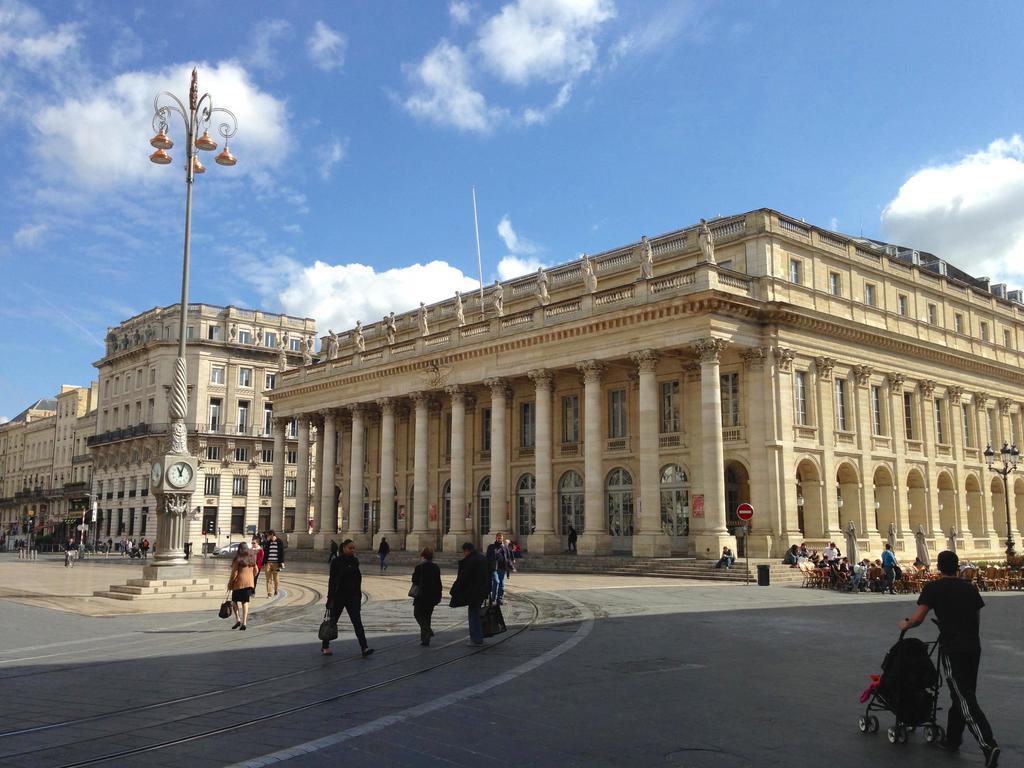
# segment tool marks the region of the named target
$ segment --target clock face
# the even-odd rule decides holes
[[[173,486],[179,488],[186,486],[191,482],[193,474],[192,466],[185,462],[178,462],[173,464],[169,467],[167,480]]]
[[[158,462],[154,462],[152,466],[151,473],[151,485],[158,485],[162,477],[162,465]]]

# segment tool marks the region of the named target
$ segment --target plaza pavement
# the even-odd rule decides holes
[[[10,596],[0,599],[0,765],[41,767],[86,764],[90,758],[128,752],[99,765],[129,766],[320,765],[373,766],[479,765],[498,761],[523,766],[774,766],[981,765],[980,755],[969,741],[960,757],[937,754],[915,733],[907,745],[891,746],[883,736],[890,716],[882,715],[882,734],[864,737],[857,731],[858,697],[897,635],[896,622],[911,611],[915,596],[850,595],[788,586],[764,588],[628,577],[520,573],[512,579],[506,613],[512,628],[481,654],[465,647],[464,611],[440,606],[434,616],[438,635],[431,649],[419,648],[407,596],[408,569],[379,576],[373,563],[364,561],[364,620],[378,654],[361,660],[344,616],[334,658],[319,657],[315,635],[327,564],[296,564],[284,571],[281,596],[271,602],[259,591],[248,633],[234,632],[209,609],[112,615],[89,605],[94,579],[102,586],[137,575],[139,565],[96,561],[65,570],[58,560],[26,563],[0,557],[0,583]],[[983,616],[983,656],[978,695],[1004,748],[1002,766],[1024,766],[1019,705],[1023,672],[1021,594],[989,594]],[[263,717],[261,724],[139,753],[130,750],[245,723]],[[226,563],[197,563],[199,574],[226,579]],[[915,631],[930,640],[936,633],[930,624]]]

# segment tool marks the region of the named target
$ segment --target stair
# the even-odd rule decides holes
[[[108,591],[100,590],[94,591],[93,596],[122,600],[182,599],[217,599],[224,595],[223,589],[214,589],[209,579],[177,579],[161,580],[131,579],[125,584],[111,585]]]

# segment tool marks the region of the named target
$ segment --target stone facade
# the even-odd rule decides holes
[[[299,476],[295,516],[313,519],[314,535],[294,535],[297,545],[322,547],[345,536],[367,546],[386,534],[392,545],[414,549],[428,543],[452,551],[464,538],[482,542],[504,529],[531,551],[561,551],[570,523],[580,534],[579,553],[687,554],[713,559],[725,545],[736,546],[736,505],[750,501],[756,512],[744,545],[755,556],[780,557],[792,543],[840,541],[851,522],[862,550],[876,553],[889,536],[910,557],[919,528],[934,552],[953,539],[958,549],[974,554],[999,552],[1006,532],[1001,479],[987,472],[982,453],[987,443],[1017,442],[1024,400],[1024,378],[1020,371],[1024,321],[1021,293],[971,277],[930,254],[828,232],[766,208],[658,236],[487,289],[483,308],[475,295],[425,307],[323,339],[321,360],[283,373],[272,397],[276,414],[297,419],[300,465],[317,455],[310,474]],[[1010,477],[1012,527],[1024,523],[1024,478]],[[274,473],[287,470],[279,454]],[[276,500],[271,515],[284,514]]]

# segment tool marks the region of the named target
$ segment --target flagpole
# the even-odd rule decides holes
[[[480,306],[481,318],[485,317],[484,290],[482,275],[482,265],[479,232],[477,206],[475,191],[475,185],[472,189],[472,193],[474,220],[479,281],[480,281]]]

